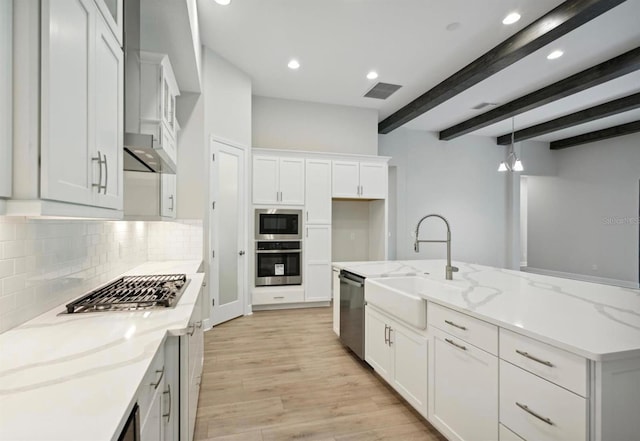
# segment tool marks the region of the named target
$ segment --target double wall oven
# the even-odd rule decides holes
[[[302,285],[302,210],[276,209],[255,209],[256,264],[255,269],[255,286]]]

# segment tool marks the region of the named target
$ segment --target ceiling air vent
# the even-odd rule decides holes
[[[371,88],[364,96],[365,97],[377,99],[385,100],[402,86],[388,83],[379,82]]]
[[[485,108],[486,107],[494,107],[498,105],[497,103],[486,102],[482,102],[478,104],[475,106],[471,108],[474,110],[480,110]]]

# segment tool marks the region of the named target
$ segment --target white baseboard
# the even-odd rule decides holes
[[[521,271],[530,273],[550,276],[588,282],[616,286],[633,289],[639,289],[640,285],[636,282],[607,278],[585,275],[538,268],[528,267],[520,267]]]

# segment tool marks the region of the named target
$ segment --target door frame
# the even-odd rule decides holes
[[[249,194],[251,186],[251,169],[250,165],[251,157],[251,148],[247,146],[215,135],[209,134],[208,158],[212,161],[215,149],[213,143],[216,142],[242,151],[244,155],[244,183],[243,200],[241,204],[244,215],[244,230],[242,234],[242,244],[245,251],[245,263],[242,268],[241,277],[242,292],[239,299],[242,304],[242,311],[244,315],[251,315],[251,310],[248,289],[248,279],[250,259],[253,254],[248,247],[249,243],[248,238],[249,236],[251,216],[249,216],[250,203]],[[206,223],[207,224],[205,245],[206,249],[207,262],[211,262],[212,253],[214,242],[214,238],[211,231],[214,226],[213,210],[215,177],[211,172],[213,168],[213,160],[208,179],[208,189]],[[207,264],[208,270],[209,301],[207,307],[209,316],[207,329],[213,325],[213,301],[217,282],[214,278],[214,272],[212,266]]]

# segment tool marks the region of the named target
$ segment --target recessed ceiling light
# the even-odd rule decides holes
[[[379,77],[378,76],[377,72],[373,71],[371,71],[366,75],[367,79],[372,80],[373,80]]]
[[[521,17],[519,13],[515,12],[513,12],[509,14],[503,19],[502,23],[506,25],[510,25],[515,23],[520,20]]]
[[[297,60],[293,59],[289,61],[288,66],[290,69],[295,70],[299,68],[300,67],[300,63]]]
[[[231,0],[215,0],[215,1],[217,4],[225,6],[230,4]]]
[[[562,50],[554,50],[554,51],[550,53],[547,57],[547,59],[552,60],[559,58],[564,54]]]

